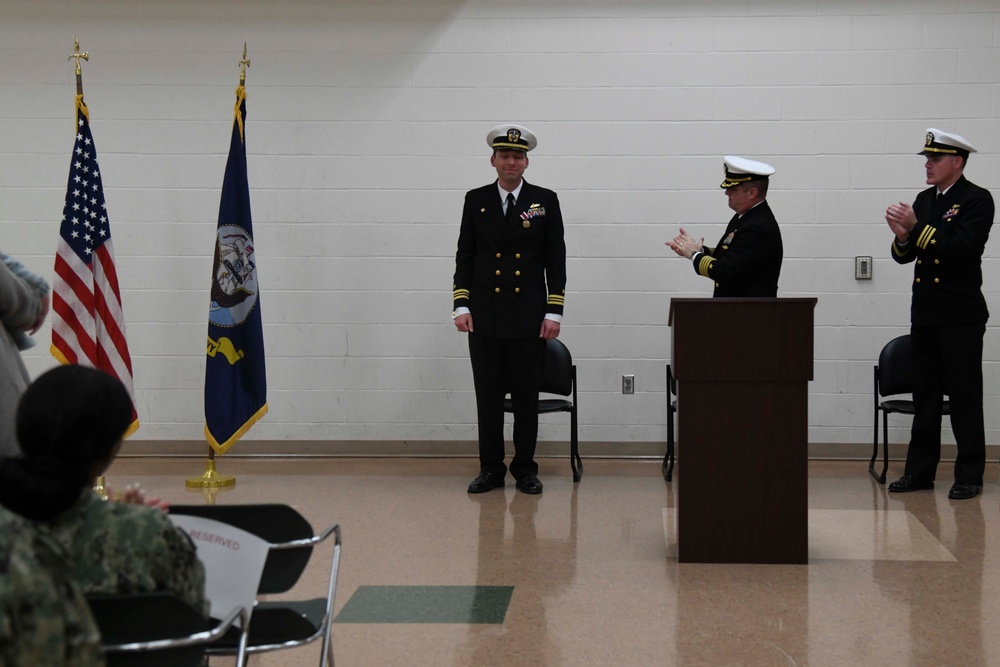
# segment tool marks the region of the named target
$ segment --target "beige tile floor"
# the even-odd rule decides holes
[[[297,507],[317,528],[335,521],[343,525],[344,549],[337,598],[338,611],[361,585],[490,585],[515,587],[503,624],[334,624],[333,644],[338,667],[574,665],[1000,665],[1000,514],[996,464],[989,465],[984,496],[970,501],[948,501],[950,463],[943,466],[938,490],[891,496],[868,476],[866,462],[811,462],[809,468],[809,565],[678,564],[674,534],[676,489],[661,479],[658,462],[635,460],[586,460],[584,479],[574,486],[566,459],[542,459],[540,473],[546,492],[535,498],[508,488],[473,497],[464,490],[478,469],[474,459],[254,459],[222,457],[218,470],[238,476],[236,488],[217,494],[215,503],[284,502]],[[109,472],[108,483],[117,487],[134,481],[176,503],[206,502],[202,493],[185,489],[184,477],[201,473],[205,463],[196,459],[120,459]],[[317,665],[318,646],[254,657],[251,666]],[[321,570],[315,580],[301,582],[313,597],[320,588]],[[216,658],[212,665],[233,664]]]

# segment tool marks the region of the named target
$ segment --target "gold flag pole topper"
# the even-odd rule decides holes
[[[68,57],[68,60],[76,59],[75,71],[77,90],[77,95],[83,95],[82,82],[82,67],[81,69],[80,59],[87,60],[89,63],[89,53],[85,52],[81,53],[80,50],[78,37],[74,36],[74,53]]]
[[[250,65],[250,61],[247,57],[247,46],[245,41],[244,46],[242,59],[240,62],[240,86],[245,86],[246,70]]]
[[[186,487],[204,489],[208,504],[214,504],[214,494],[209,490],[235,486],[236,482],[235,476],[219,474],[216,470],[215,465],[216,451],[209,445],[209,453],[205,471],[202,475],[186,479]],[[239,64],[240,68],[240,86],[245,86],[246,69],[250,66],[250,61],[247,57],[247,47],[245,41],[242,59]]]

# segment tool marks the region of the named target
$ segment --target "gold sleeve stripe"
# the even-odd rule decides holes
[[[466,299],[470,297],[470,291],[467,289],[455,289],[454,292],[454,299],[460,299],[464,298]]]
[[[714,259],[703,255],[699,262],[698,271],[699,274],[705,277],[709,277],[709,272],[712,266]]]
[[[926,249],[931,239],[936,232],[936,228],[929,226],[927,226],[921,233],[918,239],[917,244],[921,249]]]
[[[547,303],[553,305],[564,305],[565,301],[565,297],[558,295],[549,295]]]
[[[892,245],[893,252],[898,256],[902,257],[907,255],[911,247],[909,244],[904,248],[900,248],[898,243],[894,242]]]
[[[923,229],[916,242],[917,246],[921,248],[924,248],[923,242],[927,234],[931,228],[928,226]]]

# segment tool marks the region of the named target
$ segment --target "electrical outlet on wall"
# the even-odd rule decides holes
[[[872,279],[872,256],[857,256],[855,259],[855,278],[859,280],[868,280]]]
[[[634,375],[628,374],[630,375],[622,375],[622,393],[628,395],[634,394]]]

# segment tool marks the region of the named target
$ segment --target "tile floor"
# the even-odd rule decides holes
[[[809,466],[809,565],[730,565],[677,563],[675,530],[676,483],[664,483],[657,462],[640,460],[586,460],[583,481],[573,485],[566,459],[542,459],[540,473],[546,492],[532,497],[508,488],[472,497],[464,490],[478,470],[474,459],[286,459],[221,457],[218,471],[237,475],[237,486],[209,498],[184,486],[184,478],[202,473],[205,462],[193,459],[121,458],[107,475],[110,486],[139,482],[150,492],[177,503],[285,502],[296,507],[318,528],[337,521],[342,525],[344,546],[338,590],[333,642],[337,666],[685,665],[1000,665],[1000,513],[996,463],[988,465],[984,496],[970,501],[947,500],[949,463],[936,490],[891,497],[869,477],[863,462],[811,462]],[[252,658],[250,666],[318,665],[318,645]],[[325,573],[319,561],[315,577],[299,583],[298,594],[315,596]],[[213,666],[233,663],[213,658]]]

